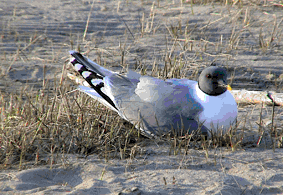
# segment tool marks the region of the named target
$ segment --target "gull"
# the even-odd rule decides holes
[[[171,79],[163,80],[148,76],[143,76],[131,70],[124,76],[109,70],[99,65],[75,51],[69,51],[72,58],[70,61],[76,71],[84,78],[87,85],[79,85],[79,90],[97,100],[107,107],[118,113],[122,118],[130,122],[146,136],[151,138],[164,135],[172,131],[180,136],[198,130],[208,135],[221,129],[224,132],[228,131],[231,126],[235,124],[237,116],[237,105],[233,96],[227,88],[227,72],[223,67],[211,66],[204,69],[199,76],[198,81],[183,79]]]

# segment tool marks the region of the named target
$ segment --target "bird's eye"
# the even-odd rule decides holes
[[[209,74],[206,75],[207,78],[211,78],[212,76]]]

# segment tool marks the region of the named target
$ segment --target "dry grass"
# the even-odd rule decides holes
[[[86,156],[95,153],[107,159],[112,156],[120,156],[124,158],[129,156],[132,147],[143,139],[141,136],[137,136],[137,132],[129,125],[124,125],[119,116],[113,113],[88,97],[77,92],[66,94],[66,90],[71,88],[64,84],[61,86],[54,87],[54,90],[46,89],[41,90],[37,93],[22,93],[18,95],[8,95],[2,94],[2,99],[7,101],[1,105],[1,160],[2,168],[19,162],[20,169],[25,161],[34,161],[35,164],[53,164],[57,162],[55,156],[59,154],[76,153]]]
[[[30,163],[34,165],[48,165],[52,166],[64,160],[64,155],[71,153],[81,154],[82,158],[95,153],[106,160],[110,158],[132,158],[142,152],[141,147],[149,141],[136,130],[134,126],[123,120],[115,113],[78,91],[73,91],[74,87],[70,82],[65,80],[65,69],[63,68],[61,79],[48,82],[44,79],[42,88],[38,91],[30,89],[28,85],[19,92],[14,94],[1,92],[0,111],[0,168],[8,168],[16,165],[22,170]],[[136,58],[135,69],[139,70],[141,74],[148,74],[161,78],[184,78],[190,70],[190,79],[195,79],[202,68],[197,64],[202,61],[203,56],[232,58],[231,52],[242,49],[243,32],[252,31],[251,27],[258,21],[252,21],[251,10],[254,6],[260,7],[260,2],[230,1],[220,1],[229,10],[232,4],[239,5],[236,14],[226,13],[220,13],[224,16],[220,20],[229,17],[233,27],[229,39],[224,40],[222,34],[217,42],[211,41],[206,31],[215,21],[207,22],[207,26],[199,27],[182,23],[181,18],[175,25],[169,24],[164,27],[166,36],[165,51],[162,57],[163,68],[157,65],[155,58],[150,66],[144,63],[143,57]],[[135,43],[138,43],[140,38],[146,38],[154,35],[163,26],[155,21],[155,13],[173,5],[160,6],[161,2],[150,3],[150,15],[142,14],[139,31],[132,31],[130,27],[125,28],[130,32],[130,36],[126,33],[119,43],[119,47],[113,51],[108,51],[99,47],[97,43],[89,38],[88,34],[89,16],[83,37],[75,41],[71,37],[68,46],[72,49],[76,41],[76,47],[79,51],[82,44],[86,50],[85,54],[94,51],[97,55],[97,62],[105,65],[110,56],[120,56],[120,65],[125,70],[128,66],[127,57],[131,54],[131,50]],[[226,146],[234,151],[247,145],[247,141],[243,143],[246,133],[249,129],[246,119],[241,121],[226,134],[213,134],[211,139],[207,139],[198,132],[181,137],[169,135],[163,137],[158,141],[171,145],[168,155],[187,154],[188,148],[195,148],[205,150],[208,158],[208,149]],[[273,22],[264,27],[271,26],[272,31],[265,31],[261,30],[257,38],[258,42],[257,49],[264,52],[275,47],[282,38],[280,27],[282,21],[275,18]],[[272,147],[282,147],[282,133],[274,122],[275,115],[273,106],[272,113],[272,121],[269,133],[272,143]],[[7,59],[4,53],[2,58],[9,62],[8,71],[21,54],[35,43],[48,35],[42,35],[30,41],[25,47],[16,49],[14,59]],[[268,129],[262,125],[262,107],[259,113],[258,132],[258,143],[250,143],[253,147],[258,146]],[[193,11],[195,4],[213,4],[213,1],[188,1]],[[2,38],[6,36],[12,36],[17,40],[18,33],[9,34],[2,32]],[[200,40],[193,37],[195,33],[204,35]],[[187,56],[186,52],[195,52],[193,57]],[[58,59],[55,53],[51,59]],[[187,2],[182,0],[182,6]],[[228,71],[233,72],[234,68]]]

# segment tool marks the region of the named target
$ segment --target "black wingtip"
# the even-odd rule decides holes
[[[72,55],[74,59],[73,58],[70,62],[75,66],[77,63],[81,65],[80,69],[77,70],[94,90],[111,105],[117,110],[118,110],[113,101],[105,94],[101,91],[101,89],[104,85],[103,82],[95,86],[93,84],[91,81],[91,80],[96,78],[101,79],[103,79],[103,76],[99,76],[102,75],[99,71],[95,72],[95,68],[93,67],[94,70],[93,70],[89,68],[90,66],[89,62],[87,61],[83,55],[78,52],[72,50],[68,52]],[[88,75],[84,75],[87,71]],[[99,74],[101,75],[98,75]]]

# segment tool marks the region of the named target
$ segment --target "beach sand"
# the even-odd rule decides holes
[[[1,194],[227,194],[282,194],[283,178],[283,169],[282,165],[283,153],[282,149],[271,150],[254,148],[232,152],[224,148],[213,151],[209,151],[209,157],[205,158],[205,152],[193,149],[189,150],[187,155],[167,155],[170,148],[163,145],[156,146],[153,144],[147,147],[143,147],[144,155],[138,155],[131,159],[124,160],[116,159],[106,162],[95,155],[91,155],[85,159],[80,158],[76,155],[67,155],[65,163],[60,163],[51,170],[47,167],[38,167],[20,171],[13,171],[9,170],[1,171],[1,182],[0,184]]]

